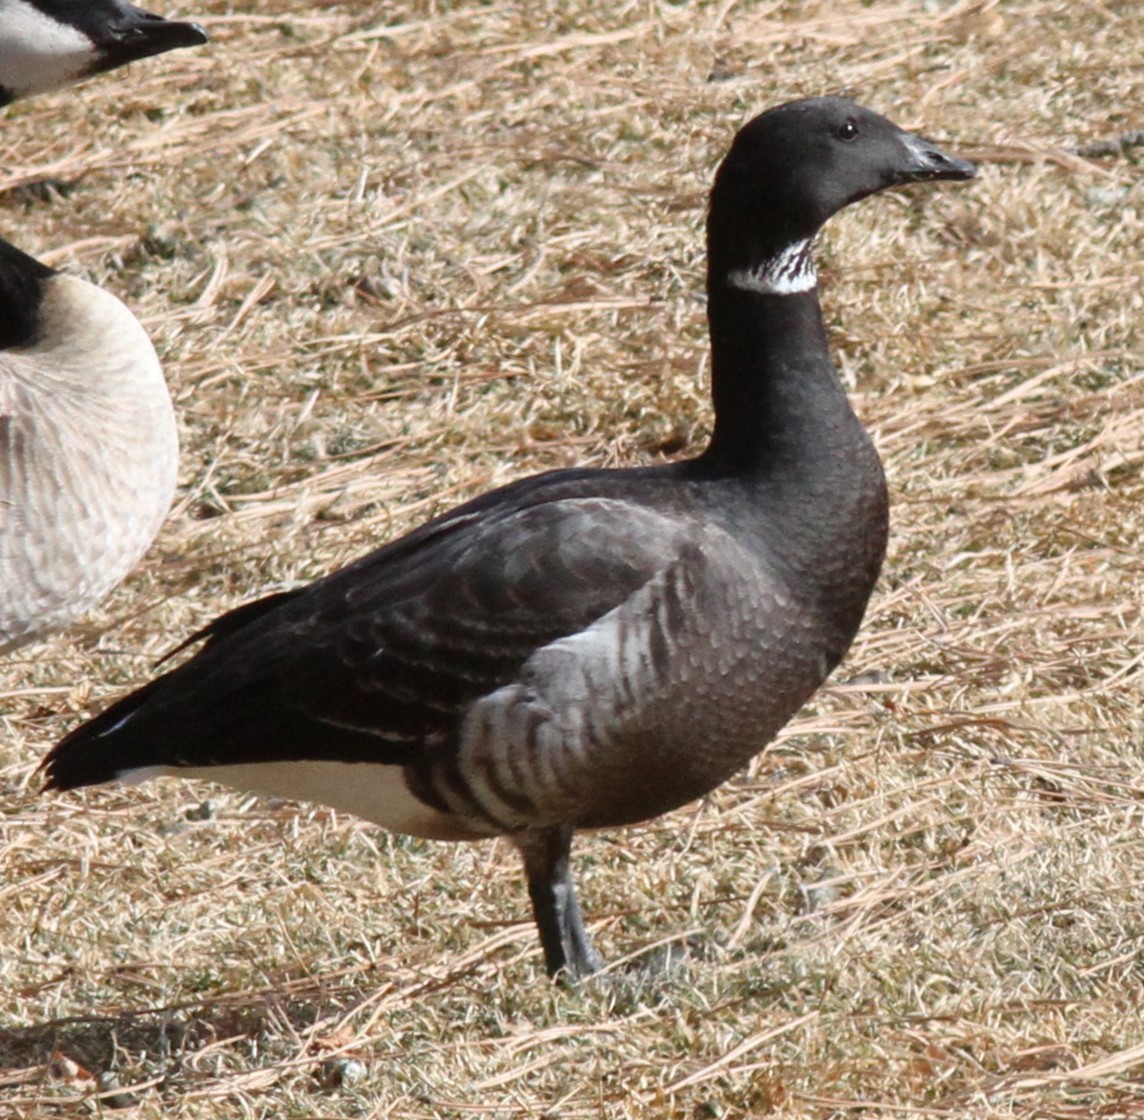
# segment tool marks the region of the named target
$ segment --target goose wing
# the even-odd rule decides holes
[[[277,761],[328,760],[406,765],[417,761],[427,746],[455,736],[466,711],[478,699],[513,681],[535,651],[583,631],[647,587],[687,549],[688,516],[620,498],[564,493],[547,500],[543,487],[531,486],[522,494],[509,488],[465,506],[300,591],[281,594],[223,616],[202,633],[207,643],[193,658],[120,701],[60,743],[43,763],[50,788],[71,788],[150,768],[201,768]]]

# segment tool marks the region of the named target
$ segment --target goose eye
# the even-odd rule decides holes
[[[853,117],[849,117],[838,127],[837,134],[842,141],[849,141],[857,137],[859,130],[857,123]]]

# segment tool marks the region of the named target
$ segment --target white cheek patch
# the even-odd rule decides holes
[[[0,84],[14,99],[58,88],[85,76],[96,59],[96,51],[91,41],[78,29],[47,16],[25,0],[6,0],[0,7]]]
[[[816,287],[817,277],[814,266],[810,238],[788,244],[776,255],[765,260],[753,268],[733,270],[728,274],[727,281],[730,286],[764,295],[790,295],[809,291]]]

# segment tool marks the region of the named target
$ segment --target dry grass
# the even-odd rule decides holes
[[[1090,162],[1065,149],[1142,126],[1144,30],[1133,2],[751,3],[336,3],[206,0],[215,42],[5,113],[0,233],[129,299],[162,351],[184,424],[182,501],[142,570],[84,626],[3,666],[0,753],[0,1113],[21,1118],[88,1114],[85,1073],[116,1072],[143,1117],[1053,1117],[1144,1116],[1144,714],[1144,481],[1144,232],[1140,151]],[[316,807],[264,803],[175,783],[41,800],[29,775],[41,754],[76,718],[145,676],[151,659],[225,606],[330,568],[466,495],[543,466],[644,461],[697,448],[709,423],[701,290],[702,195],[735,127],[760,108],[795,95],[841,89],[983,162],[978,182],[876,199],[834,221],[820,255],[837,359],[886,460],[896,507],[887,573],[847,667],[754,769],[701,804],[641,828],[579,841],[582,895],[601,947],[613,958],[685,928],[705,932],[706,959],[650,987],[622,979],[569,993],[545,981],[514,857],[503,845],[443,846],[396,838]]]

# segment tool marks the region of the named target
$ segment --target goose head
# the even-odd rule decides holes
[[[0,105],[46,91],[53,90],[146,57],[182,47],[200,45],[208,40],[206,32],[196,23],[166,20],[122,0],[0,0]]]
[[[740,129],[717,172],[711,196],[708,224],[709,252],[714,273],[753,269],[788,254],[792,269],[821,226],[840,209],[887,188],[920,181],[970,179],[977,173],[974,164],[946,153],[930,141],[905,130],[871,110],[842,97],[818,97],[789,102],[762,113]]]

